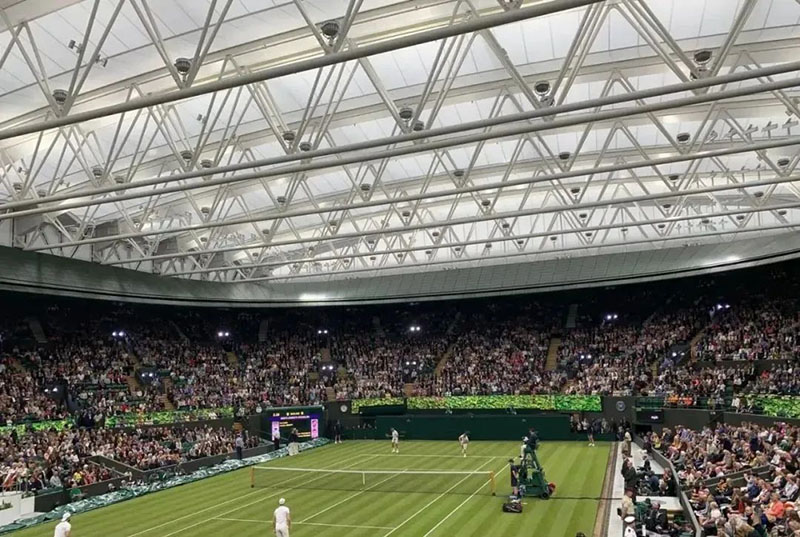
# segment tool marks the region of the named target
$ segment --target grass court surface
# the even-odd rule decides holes
[[[501,513],[501,505],[510,491],[507,459],[520,453],[517,442],[471,442],[467,459],[460,456],[457,441],[449,442],[421,441],[401,442],[401,454],[391,455],[389,441],[352,441],[339,445],[330,445],[271,462],[267,466],[319,469],[394,470],[398,472],[369,476],[364,486],[360,474],[341,475],[341,481],[321,472],[256,471],[256,488],[250,488],[250,469],[244,469],[96,510],[72,517],[72,537],[215,537],[226,535],[261,537],[275,535],[269,522],[279,497],[285,497],[293,519],[292,537],[397,537],[494,536],[515,537],[538,535],[573,537],[577,531],[592,534],[610,448],[602,442],[592,449],[582,442],[542,442],[538,454],[549,481],[557,483],[556,495],[550,500],[527,499],[523,514]],[[404,471],[494,471],[497,475],[497,496],[490,496],[488,484],[477,476],[449,474],[428,477],[399,475]],[[13,537],[52,537],[55,522],[12,533]]]

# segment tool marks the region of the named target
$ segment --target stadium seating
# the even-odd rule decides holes
[[[800,519],[793,507],[800,494],[798,483],[800,464],[800,429],[780,423],[768,427],[745,423],[739,426],[724,425],[693,431],[680,426],[674,430],[666,429],[659,435],[651,434],[646,441],[670,459],[677,470],[680,483],[688,491],[698,520],[708,535],[748,535],[757,527],[765,533],[780,535],[792,535],[800,529]]]
[[[570,297],[535,300],[515,299],[347,310],[342,315],[289,313],[283,315],[219,312],[95,304],[87,308],[71,302],[32,306],[28,316],[40,319],[47,344],[36,342],[29,325],[15,317],[2,318],[4,337],[0,365],[8,378],[7,388],[0,396],[0,417],[5,422],[53,419],[84,411],[101,418],[129,412],[237,406],[253,411],[271,406],[317,403],[332,399],[417,395],[552,393],[668,396],[689,391],[696,397],[719,397],[751,393],[794,394],[800,390],[791,362],[798,355],[798,315],[792,294],[781,301],[767,293],[749,294],[724,282],[714,286],[702,285],[690,292],[682,285],[600,291],[578,304],[573,328],[564,325]],[[558,340],[556,364],[544,367],[552,338]],[[775,287],[786,286],[786,277],[773,276]],[[54,396],[53,389],[66,390],[64,396]],[[739,292],[738,300],[720,299]],[[261,324],[269,327],[258,340]],[[770,361],[755,368],[753,360]]]
[[[762,289],[752,294],[723,280],[690,287],[679,284],[599,291],[578,302],[573,296],[483,300],[458,303],[356,308],[336,312],[233,313],[104,304],[85,305],[67,301],[32,302],[23,315],[0,315],[0,367],[5,387],[0,393],[0,421],[6,425],[72,417],[79,426],[101,425],[113,416],[155,411],[233,407],[238,414],[261,412],[272,406],[318,404],[328,400],[413,395],[539,394],[548,393],[660,396],[671,405],[730,404],[737,410],[752,410],[747,394],[800,394],[800,376],[795,374],[798,351],[796,286],[786,274],[771,274],[769,289],[783,289],[787,296],[779,298]],[[85,482],[98,478],[87,454],[106,454],[136,468],[159,467],[191,456],[229,450],[232,437],[219,431],[176,431],[164,429],[127,433],[97,427],[78,431],[43,430],[20,437],[2,432],[3,477],[45,487],[55,473],[63,485],[78,483],[77,470]],[[762,455],[729,449],[732,459],[721,464],[710,446],[724,436],[742,438],[756,433],[751,430],[681,432],[665,446],[667,455],[684,469],[680,477],[686,486],[776,458],[774,441]],[[56,459],[47,453],[50,445],[75,447],[58,451]]]

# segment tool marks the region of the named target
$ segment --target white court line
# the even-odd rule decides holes
[[[442,524],[452,516],[456,512],[474,497],[485,485],[485,484],[480,487],[468,497],[457,506],[446,516],[442,519],[432,528],[422,537],[428,537]],[[508,462],[498,473],[503,473],[509,466]]]
[[[292,489],[284,489],[283,491],[279,491],[239,506],[233,509],[221,513],[221,515],[229,514],[258,503],[270,498],[283,494],[287,491]],[[210,520],[218,517],[209,517],[191,525],[164,535],[161,537],[170,537],[177,534],[197,526],[204,524]],[[322,475],[307,481],[306,483],[310,483],[322,479],[326,475]],[[359,460],[350,467],[363,461]]]
[[[359,529],[394,529],[389,526],[354,525],[318,523],[308,522],[293,522],[292,525],[308,525],[312,526],[335,527]],[[271,521],[250,519],[226,518],[218,517],[213,520],[255,523],[266,524],[270,524]]]
[[[427,455],[421,454],[417,455],[413,454],[398,454],[388,455],[384,453],[378,454],[377,453],[373,455],[380,456],[384,455],[391,458],[400,457],[425,458],[458,458],[462,459],[464,458],[462,454],[454,455]],[[507,459],[507,456],[497,456],[475,455],[468,455],[466,459],[480,459],[485,458],[492,459],[503,458]]]
[[[397,526],[382,536],[387,537],[412,520],[418,515],[447,494],[470,476],[466,476],[457,482],[444,492],[439,495],[406,519]],[[480,471],[483,467],[492,462],[492,460],[488,460],[474,471],[476,472]]]
[[[344,503],[351,499],[360,495],[398,475],[400,475],[406,470],[398,470],[396,473],[370,486],[343,499],[336,503],[331,505],[315,514],[310,516],[299,522],[301,524],[306,523],[310,520],[330,510],[335,507]]]
[[[260,494],[266,492],[263,490],[256,490],[216,504],[180,517],[175,518],[168,521],[135,533],[129,535],[126,537],[135,537],[171,524],[177,521],[193,517],[199,514],[233,502],[239,501],[255,494]],[[364,457],[366,454],[359,454],[345,459],[343,460],[347,460]],[[276,483],[281,484],[296,479],[296,476]],[[204,519],[204,522],[209,520],[212,518]],[[171,535],[178,532],[173,532]],[[253,504],[249,503],[248,506]],[[271,496],[267,496],[265,499]],[[371,457],[371,455],[366,456]]]

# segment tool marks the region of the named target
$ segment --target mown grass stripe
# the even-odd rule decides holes
[[[573,537],[577,531],[591,532],[598,505],[597,500],[573,500],[568,497],[599,497],[609,452],[607,443],[590,449],[582,442],[543,442],[538,455],[547,472],[547,479],[558,484],[555,499],[548,501],[528,498],[523,515],[501,514],[501,505],[510,488],[507,470],[503,469],[508,458],[519,454],[519,442],[472,442],[467,459],[460,456],[457,442],[401,441],[401,457],[392,457],[388,441],[353,441],[341,445],[329,446],[277,461],[275,465],[325,469],[349,466],[359,469],[472,471],[484,464],[497,472],[498,497],[478,494],[465,502],[478,485],[474,482],[444,495],[388,537],[444,537],[450,535],[469,537],[546,535],[556,537]],[[139,537],[215,537],[221,534],[234,534],[238,537],[261,537],[272,533],[268,523],[279,488],[253,489],[249,487],[248,469],[186,485],[73,517],[73,533],[77,536],[129,537],[140,531]],[[436,498],[455,481],[443,477],[424,482],[427,491],[399,492],[367,491],[342,502],[344,498],[360,491],[316,490],[311,487],[290,489],[284,493],[296,521],[313,516],[309,524],[296,525],[291,537],[382,537],[393,528]],[[51,537],[53,523],[13,533],[13,537]],[[266,521],[248,523],[220,520],[216,517]],[[229,516],[223,513],[235,507],[242,507]]]

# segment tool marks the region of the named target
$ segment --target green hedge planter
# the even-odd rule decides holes
[[[491,395],[489,396],[459,396],[437,397],[412,397],[405,400],[408,410],[474,410],[493,409],[502,410],[510,408],[518,409],[602,412],[602,398],[598,396],[534,395]],[[371,399],[353,400],[352,405],[352,412],[358,414],[363,407],[374,406],[399,405],[404,401],[398,398],[388,398],[384,399]]]
[[[356,414],[361,413],[361,410],[366,407],[394,406],[403,405],[405,399],[396,397],[389,397],[387,398],[369,398],[352,400],[351,405],[351,413]]]

